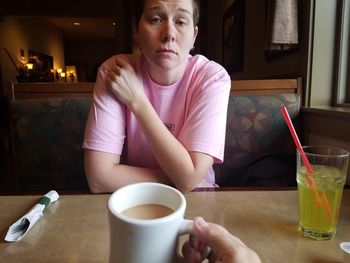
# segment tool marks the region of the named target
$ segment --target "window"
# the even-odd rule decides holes
[[[339,2],[337,28],[338,28],[337,32],[339,32],[337,36],[336,61],[335,79],[335,83],[334,87],[335,89],[333,101],[334,106],[350,107],[350,53],[349,48],[350,42],[349,40],[350,36],[349,32],[350,28],[350,0],[341,0]]]

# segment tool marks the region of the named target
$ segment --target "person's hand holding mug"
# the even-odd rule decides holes
[[[257,254],[249,248],[239,239],[231,234],[222,226],[212,223],[208,223],[201,217],[194,218],[193,229],[193,234],[187,242],[183,245],[182,251],[187,263],[195,263],[202,262],[202,254],[207,246],[211,247],[211,252],[208,257],[209,262],[236,263],[256,263],[261,262]]]

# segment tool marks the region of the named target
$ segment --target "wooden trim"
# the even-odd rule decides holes
[[[10,97],[11,100],[18,99],[51,98],[59,97],[57,98],[74,97],[91,97],[94,89],[94,82],[80,82],[76,83],[13,83],[11,88]],[[302,82],[301,78],[296,78],[294,79],[275,79],[253,80],[235,80],[231,81],[231,95],[266,95],[286,93],[296,94],[300,94],[301,90]]]
[[[310,144],[309,139],[309,135],[313,133],[348,142],[350,142],[349,133],[350,135],[350,112],[346,110],[335,109],[325,107],[323,108],[307,108],[301,107],[302,118],[303,136],[304,144],[306,145]]]
[[[13,83],[11,89],[10,96],[10,100],[21,99],[47,98],[55,98],[78,97],[91,97],[93,93],[94,86],[95,82],[79,82],[77,83]]]
[[[235,80],[231,81],[231,95],[264,95],[280,93],[291,93],[300,94],[301,90],[302,80],[300,77],[295,79],[275,79],[253,80]]]
[[[297,187],[295,186],[287,186],[283,187],[279,186],[273,187],[250,186],[244,187],[245,186],[239,187],[231,187],[221,186],[219,187],[200,187],[196,188],[191,192],[216,192],[235,191],[293,191],[297,190]]]

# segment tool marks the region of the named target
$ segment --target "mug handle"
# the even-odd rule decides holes
[[[179,236],[187,234],[192,235],[193,233],[193,220],[184,219],[184,220],[179,230],[178,235]],[[209,246],[207,246],[203,252],[201,261],[202,261],[207,258],[211,250]],[[184,263],[185,263],[185,260],[183,256],[178,254],[177,255],[177,261],[175,262]]]

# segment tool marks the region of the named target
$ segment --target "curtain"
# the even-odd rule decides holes
[[[266,50],[268,51],[289,50],[295,48],[298,44],[298,0],[266,0],[266,34],[267,38],[266,45]]]

